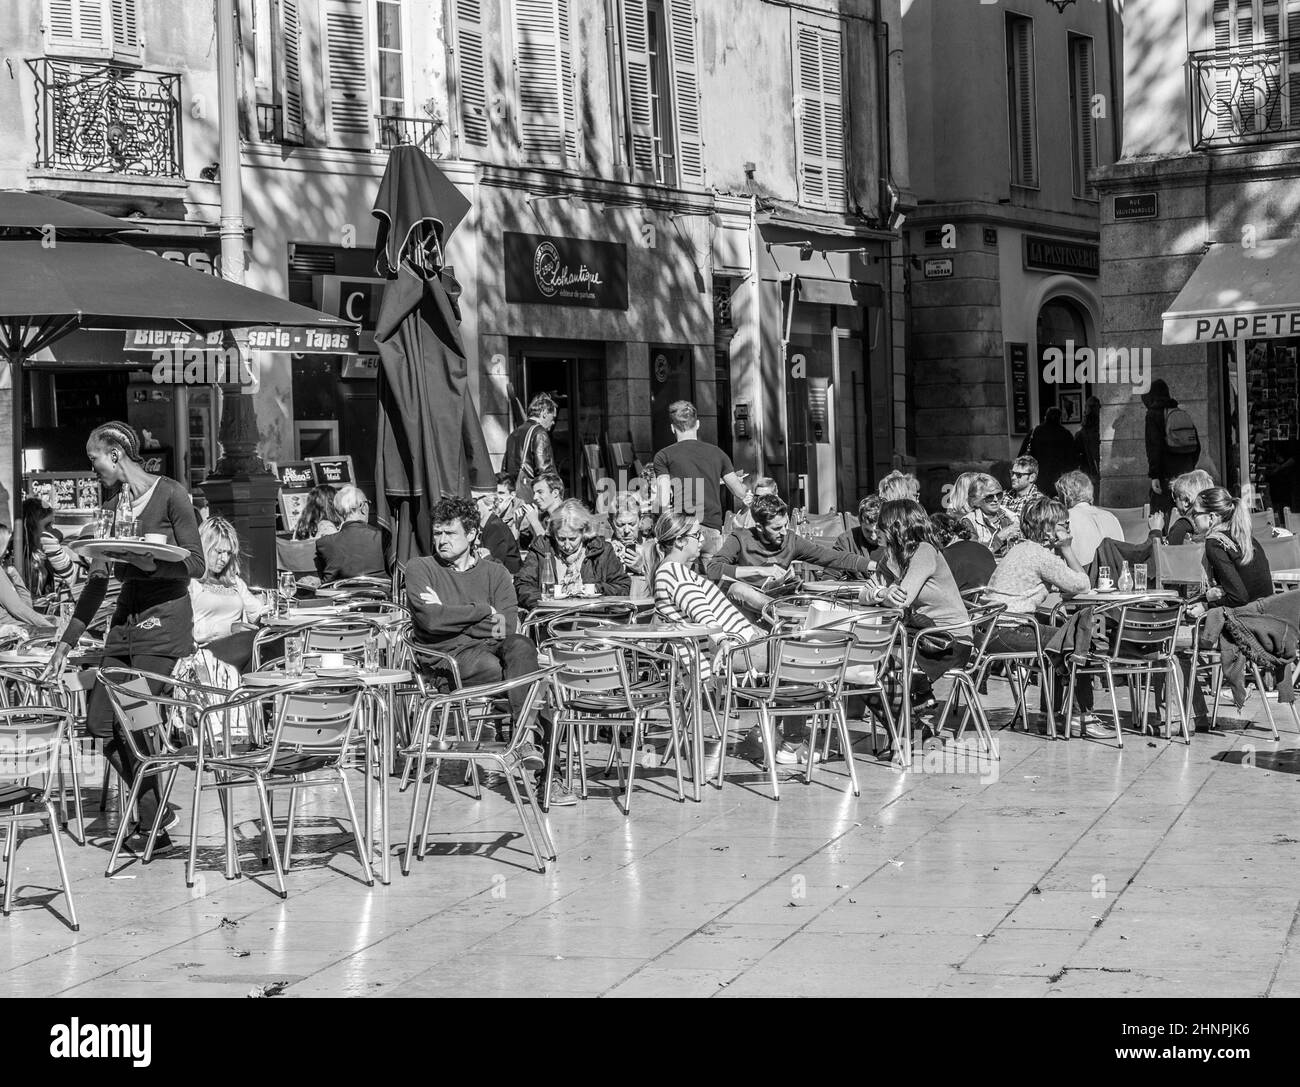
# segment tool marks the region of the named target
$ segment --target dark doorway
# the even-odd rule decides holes
[[[585,445],[601,448],[607,427],[607,369],[603,344],[542,342],[513,346],[515,386],[523,389],[525,406],[536,395],[547,392],[559,406],[551,438],[558,472],[565,483],[567,494],[591,503],[596,497],[586,472],[583,453]]]
[[[1040,311],[1037,323],[1037,337],[1039,356],[1039,413],[1033,424],[1041,422],[1049,407],[1059,407],[1062,411],[1062,422],[1068,426],[1080,426],[1086,400],[1093,390],[1091,385],[1072,380],[1062,380],[1074,376],[1074,352],[1088,346],[1087,328],[1081,312],[1073,302],[1060,297],[1049,300]],[[1061,361],[1054,367],[1048,363],[1048,351],[1061,351]]]
[[[665,448],[676,441],[669,418],[669,409],[672,403],[684,400],[694,403],[695,388],[692,351],[688,348],[652,345],[650,351],[651,416],[653,453]]]

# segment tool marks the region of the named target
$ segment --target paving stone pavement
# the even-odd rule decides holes
[[[178,848],[147,866],[132,861],[110,880],[102,875],[116,815],[96,816],[87,848],[65,843],[82,931],[69,931],[47,835],[28,830],[17,854],[15,911],[0,923],[0,968],[11,996],[242,996],[270,986],[285,997],[340,996],[1300,996],[1300,750],[1292,716],[1279,712],[1282,742],[1271,741],[1257,694],[1244,711],[1225,714],[1222,734],[1195,736],[1192,746],[1129,732],[1124,750],[1096,741],[1059,742],[1002,727],[997,768],[936,761],[904,773],[872,757],[866,736],[856,745],[862,796],[848,794],[842,763],[833,758],[809,786],[789,771],[777,804],[753,764],[732,758],[725,790],[706,789],[702,804],[675,802],[671,770],[648,771],[628,819],[606,789],[549,817],[560,855],[545,876],[534,873],[509,800],[492,790],[481,801],[442,786],[434,808],[432,854],[403,879],[395,856],[392,886],[364,887],[337,791],[304,797],[288,900],[279,901],[259,860],[252,795],[237,799],[243,879],[223,879],[219,814],[205,802],[199,886],[187,891],[182,873],[188,818],[173,832]],[[1010,717],[999,683],[990,698],[995,729]],[[404,838],[410,793],[393,800],[399,838]]]

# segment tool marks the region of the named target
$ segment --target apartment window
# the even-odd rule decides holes
[[[833,211],[847,211],[847,151],[844,89],[843,30],[838,22],[808,22],[796,19],[795,45],[796,127],[796,151],[800,190],[800,202],[808,206]]]
[[[1006,37],[1010,165],[1012,185],[1030,188],[1039,188],[1039,170],[1037,140],[1034,67],[1033,26],[1032,19],[1009,13],[1006,17]]]
[[[405,114],[405,90],[402,55],[403,45],[401,18],[402,14],[400,0],[376,0],[376,36],[378,84],[377,88],[378,112],[386,116],[401,116]]]
[[[628,157],[634,181],[674,185],[701,185],[704,179],[697,65],[698,56],[695,0],[622,0],[624,86]]]
[[[1068,38],[1073,178],[1073,191],[1076,198],[1097,199],[1096,189],[1088,182],[1088,172],[1097,165],[1097,128],[1092,109],[1094,89],[1093,39],[1071,34]]]
[[[1217,61],[1214,76],[1214,105],[1218,117],[1217,132],[1223,135],[1246,136],[1300,126],[1300,0],[1215,0],[1211,12],[1211,33]]]
[[[45,0],[46,54],[79,57],[101,57],[138,62],[141,58],[139,10],[139,0]]]

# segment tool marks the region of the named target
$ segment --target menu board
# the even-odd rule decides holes
[[[1008,417],[1013,437],[1027,435],[1031,428],[1029,348],[1027,343],[1007,343]]]
[[[102,505],[99,478],[92,472],[65,472],[61,473],[36,473],[26,476],[25,491],[32,496],[42,499],[52,510],[94,510]]]
[[[308,461],[289,461],[278,464],[276,473],[280,483],[279,502],[280,512],[284,528],[291,533],[295,530],[311,491],[315,485],[315,475],[312,464]]]
[[[314,457],[310,459],[317,485],[327,485],[337,488],[356,482],[351,455],[339,455],[327,457]]]

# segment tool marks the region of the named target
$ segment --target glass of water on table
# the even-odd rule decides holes
[[[297,677],[303,674],[304,637],[300,634],[286,636],[284,644],[285,671],[287,675]]]
[[[1148,566],[1144,563],[1139,563],[1134,565],[1134,591],[1144,593],[1148,590]]]

